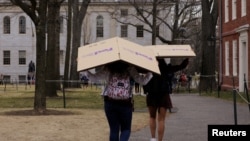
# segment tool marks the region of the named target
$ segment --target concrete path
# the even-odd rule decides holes
[[[171,94],[173,105],[178,108],[178,113],[172,113],[166,118],[165,129],[164,141],[207,141],[207,133],[208,125],[214,124],[217,125],[225,124],[228,125],[234,125],[236,121],[239,126],[241,124],[246,125],[250,125],[250,114],[249,109],[247,104],[237,104],[237,121],[234,115],[234,106],[233,102],[228,101],[216,98],[201,96],[197,94]],[[131,133],[130,141],[149,141],[151,136],[150,137],[149,125],[139,131]]]

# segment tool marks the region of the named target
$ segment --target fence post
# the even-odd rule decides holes
[[[250,102],[248,92],[248,87],[247,86],[245,74],[244,75],[244,92],[246,92],[247,99],[248,103],[249,111],[250,113]]]
[[[6,91],[6,80],[4,78],[4,91]]]
[[[236,91],[234,88],[233,92],[233,96],[234,106],[234,117],[235,125],[237,125],[237,111],[236,98]]]
[[[221,85],[222,85],[219,81],[219,75],[217,75],[217,86],[218,84],[217,91],[217,97],[220,98]]]
[[[233,95],[234,109],[234,120],[236,126],[237,124],[237,110],[236,97],[236,92],[234,80],[234,76],[233,79]]]
[[[63,102],[64,108],[66,108],[66,104],[65,93],[65,85],[64,87],[65,83],[63,81],[62,85],[63,93]]]

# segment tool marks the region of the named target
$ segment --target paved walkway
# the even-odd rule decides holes
[[[171,95],[174,107],[176,107],[179,109],[177,113],[171,113],[166,119],[165,133],[164,137],[164,141],[207,141],[207,133],[208,125],[214,124],[219,125],[223,124],[230,125],[228,124],[234,125],[235,123],[233,102],[228,101],[216,98],[201,96],[197,94],[174,94]],[[237,121],[236,119],[238,125],[242,124],[246,125],[250,125],[250,114],[249,109],[247,104],[237,104]],[[150,141],[150,132],[148,126],[136,132],[131,133],[130,141]]]

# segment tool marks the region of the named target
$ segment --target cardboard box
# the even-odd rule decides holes
[[[150,46],[145,46],[153,50],[155,54],[156,57],[161,58],[165,58],[182,57],[195,57],[196,55],[192,49],[190,45],[154,45]]]
[[[130,64],[132,64],[138,67],[155,73],[160,74],[159,67],[158,69],[158,64],[153,51],[148,48],[144,47],[140,45],[121,38],[119,37],[115,37],[105,40],[101,41],[91,44],[85,46],[79,47],[78,52],[78,58],[77,71],[81,71],[89,69],[110,63],[116,61],[121,60]]]

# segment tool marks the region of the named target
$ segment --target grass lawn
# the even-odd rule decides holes
[[[0,108],[31,108],[33,107],[34,99],[34,85],[27,85],[27,86],[23,84],[24,85],[9,85],[3,86],[5,85],[0,85]],[[101,90],[101,88],[94,86],[86,88],[71,88],[65,89],[65,107],[68,108],[74,108],[95,109],[103,109],[103,100],[101,94],[100,96]],[[50,108],[64,108],[64,101],[63,92],[59,90],[58,93],[58,97],[47,97],[46,102],[47,106],[45,107]],[[141,110],[146,109],[146,105],[145,100],[147,99],[143,96],[137,95],[134,96],[135,105],[135,109],[137,110]]]
[[[231,101],[235,100],[234,99],[233,93],[235,92],[231,91],[220,91],[219,93],[214,91],[215,92],[209,93],[201,93],[201,96],[208,96],[215,97],[226,100]],[[235,90],[236,98],[237,103],[243,103],[247,104],[248,103],[248,99],[249,95],[248,93],[248,97],[246,93],[241,93],[236,91]]]
[[[99,109],[103,109],[103,100],[101,94],[100,96],[101,91],[101,87],[92,86],[87,87],[89,88],[69,88],[65,89],[65,104],[64,99],[62,91],[58,90],[58,97],[47,97],[46,103],[48,108],[64,108],[64,103],[66,108],[70,108]],[[10,84],[5,86],[0,84],[0,108],[33,108],[34,98],[34,85],[10,85]],[[222,91],[218,92],[215,91],[211,92],[204,92],[199,95],[204,96],[210,96],[231,101],[233,101],[233,91]],[[135,106],[135,110],[146,110],[146,100],[145,96],[138,95],[134,95]],[[236,92],[236,98],[237,102],[242,103],[247,103],[248,98],[246,93],[242,93]],[[183,92],[189,94],[188,91]],[[195,91],[192,90],[191,93]]]

